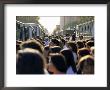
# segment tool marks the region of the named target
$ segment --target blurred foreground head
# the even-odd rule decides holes
[[[94,74],[94,58],[92,56],[88,55],[83,57],[82,57],[79,62],[78,65],[78,72],[81,74]]]
[[[26,48],[27,49],[20,50],[18,51],[16,65],[16,73],[19,74],[44,74],[45,62],[43,61],[45,61],[41,53],[37,50]]]

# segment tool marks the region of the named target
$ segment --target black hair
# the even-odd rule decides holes
[[[59,46],[51,46],[50,49],[50,53],[59,53],[61,49],[61,47]]]
[[[66,59],[68,69],[71,65],[73,71],[76,73],[77,73],[76,65],[75,64],[74,57],[72,51],[73,50],[67,49],[63,49],[62,51],[61,49],[61,54],[63,54]]]
[[[19,50],[17,56],[16,69],[16,73],[19,74],[44,74],[45,62],[43,57],[41,53],[37,50],[32,49],[28,48],[21,50]]]
[[[60,46],[60,42],[55,38],[51,38],[53,39],[51,40],[56,46]]]
[[[94,41],[88,41],[86,44],[87,46],[92,47],[94,46]]]
[[[50,55],[51,59],[50,59],[52,63],[56,68],[57,70],[61,72],[66,73],[67,69],[67,67],[65,59],[63,55],[57,53],[55,54],[56,53]]]
[[[86,55],[90,55],[90,50],[89,50],[86,48],[82,48],[78,50],[78,54],[82,57]]]
[[[66,43],[69,44],[67,45],[71,47],[73,52],[75,52],[77,55],[77,46],[75,42],[74,41],[70,41]]]
[[[77,43],[78,49],[83,48],[84,48],[84,43],[81,41],[77,41]]]

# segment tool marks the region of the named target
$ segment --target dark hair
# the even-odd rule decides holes
[[[78,50],[78,54],[82,57],[86,55],[90,55],[90,51],[86,48],[82,48]]]
[[[66,42],[62,37],[61,42],[65,45]]]
[[[89,41],[85,44],[90,47],[94,46],[94,41]]]
[[[82,41],[84,45],[85,48],[86,46],[86,41],[85,40]]]
[[[94,58],[91,56],[90,55],[87,55],[81,58],[81,59],[79,60],[79,63],[78,63],[78,72],[80,74],[82,73],[83,68],[85,67],[85,64],[87,66],[88,64],[89,66],[93,66],[94,67]],[[93,74],[94,72],[91,72],[90,70],[88,74]],[[95,69],[93,68],[93,69]],[[94,71],[94,70],[93,70]]]
[[[76,37],[74,33],[72,36],[72,41],[75,41]]]
[[[23,42],[21,45],[21,49],[28,48],[36,49],[37,50],[42,53],[43,53],[43,46],[38,42],[34,40],[30,40]]]
[[[16,44],[21,44],[22,42],[23,41],[16,40]]]
[[[51,59],[50,59],[52,63],[56,68],[57,70],[61,72],[66,73],[67,69],[67,67],[65,59],[63,55],[56,53],[52,54],[50,56]]]
[[[16,71],[17,74],[44,74],[45,63],[44,58],[43,58],[41,53],[37,50],[32,49],[28,48],[21,50],[19,50],[17,56]]]
[[[71,65],[73,71],[76,73],[77,73],[77,71],[75,63],[73,54],[71,50],[69,49],[63,49],[62,51],[61,49],[61,54],[63,54],[66,59],[68,69]]]
[[[84,43],[81,41],[77,41],[77,43],[78,49],[83,48],[84,48]]]
[[[53,42],[56,46],[60,46],[60,42],[55,38],[52,38],[51,42]]]
[[[59,46],[51,46],[50,49],[50,53],[59,53],[61,49],[61,47]]]
[[[75,42],[74,41],[70,41],[66,44],[69,44],[67,45],[71,47],[73,52],[77,53],[77,46]]]
[[[17,53],[19,49],[20,51],[20,44],[16,44],[16,53]]]
[[[79,37],[81,41],[83,38],[83,36],[81,35]]]

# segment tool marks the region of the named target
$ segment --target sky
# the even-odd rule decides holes
[[[49,34],[51,34],[55,28],[57,24],[58,26],[60,23],[60,17],[56,16],[57,17],[53,16],[44,16],[46,17],[43,16],[41,17],[40,17],[39,21],[44,27],[45,28],[48,30]]]

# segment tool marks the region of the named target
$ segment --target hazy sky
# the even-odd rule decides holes
[[[59,25],[60,23],[60,17],[56,16],[57,17],[53,16],[46,16],[44,17],[43,15],[42,18],[41,16],[39,21],[44,27],[45,28],[46,28],[50,34],[51,34],[54,29],[55,29],[56,25]]]

